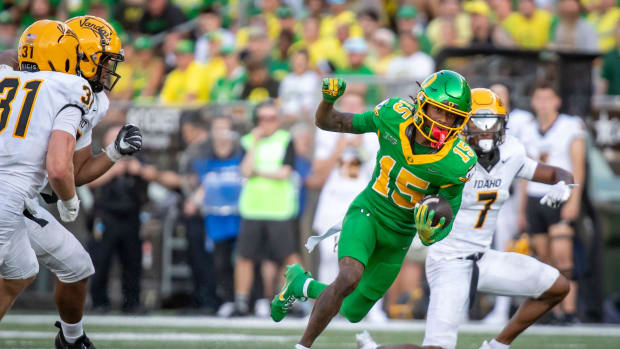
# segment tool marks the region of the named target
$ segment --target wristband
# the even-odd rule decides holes
[[[72,210],[79,206],[79,200],[76,192],[73,197],[67,200],[61,200],[63,206],[68,209]]]
[[[105,149],[102,149],[104,153],[108,156],[111,161],[115,162],[119,161],[122,157],[122,155],[116,148],[114,143],[110,143]]]

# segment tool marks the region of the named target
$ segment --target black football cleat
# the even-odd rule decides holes
[[[71,344],[66,341],[62,331],[61,325],[58,320],[55,324],[59,331],[55,338],[55,349],[96,349],[95,347],[85,333],[77,339],[75,343]]]

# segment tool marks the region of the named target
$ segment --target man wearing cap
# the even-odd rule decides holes
[[[226,68],[226,75],[220,78],[211,89],[210,100],[216,103],[227,102],[240,99],[247,77],[246,69],[239,63],[239,54],[235,50],[233,46],[223,46],[220,51],[223,57]]]
[[[410,5],[403,5],[398,11],[396,15],[397,24],[397,28],[399,33],[404,32],[410,32],[417,36],[419,42],[420,50],[428,54],[430,54],[432,46],[428,38],[424,33],[424,29],[422,25],[417,21],[417,12],[416,8]]]
[[[349,38],[344,43],[343,47],[347,54],[349,66],[345,68],[336,69],[335,74],[340,75],[374,75],[374,73],[365,63],[368,50],[368,46],[366,42],[363,38]],[[364,83],[352,83],[349,86],[349,91],[358,93],[364,96],[366,103],[370,104],[379,99],[378,91],[375,86],[369,86]]]
[[[491,12],[490,8],[485,1],[481,0],[469,1],[463,5],[465,12],[469,13],[471,21],[471,28],[472,36],[470,46],[475,47],[486,47],[509,46],[513,45],[513,41],[509,34],[502,28],[491,23],[489,16]]]

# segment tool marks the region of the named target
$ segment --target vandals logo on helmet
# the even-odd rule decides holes
[[[80,26],[89,29],[95,33],[101,36],[105,42],[105,46],[109,44],[111,40],[111,34],[107,27],[105,25],[101,25],[93,22],[91,18],[87,18],[79,21],[80,25]]]

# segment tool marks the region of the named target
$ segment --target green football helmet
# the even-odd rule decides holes
[[[464,77],[454,71],[446,70],[442,70],[431,75],[424,80],[416,97],[415,102],[414,124],[417,129],[424,137],[430,141],[433,148],[440,148],[447,142],[458,135],[467,123],[469,119],[471,111],[471,91],[469,86]],[[427,104],[432,105],[455,115],[456,119],[453,125],[445,125],[432,119],[426,112],[425,108]]]

